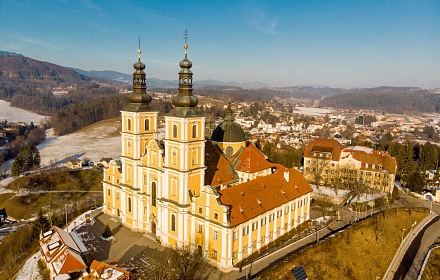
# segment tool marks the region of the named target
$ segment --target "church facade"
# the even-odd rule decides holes
[[[120,220],[123,225],[137,231],[152,234],[165,246],[195,250],[203,255],[208,261],[224,271],[231,271],[234,265],[309,219],[311,188],[300,172],[272,163],[252,144],[246,141],[244,130],[235,122],[230,106],[223,122],[218,125],[209,140],[205,138],[205,120],[198,107],[198,98],[192,94],[192,64],[187,57],[188,44],[184,44],[184,58],[180,63],[178,94],[172,100],[173,108],[165,117],[165,139],[158,139],[158,113],[150,105],[152,97],[147,94],[145,66],[140,59],[140,49],[138,60],[134,65],[133,82],[133,92],[128,98],[128,106],[121,111],[122,123],[121,138],[122,154],[119,160],[112,160],[104,171],[103,183],[104,203],[103,208],[105,213]]]

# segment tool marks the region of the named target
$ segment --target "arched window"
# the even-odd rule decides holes
[[[177,126],[178,125],[174,124],[172,130],[173,128],[172,132],[172,136],[173,138],[177,138]]]
[[[127,130],[131,130],[131,119],[127,119]]]
[[[152,206],[155,206],[156,207],[156,182],[152,182],[151,192]]]
[[[175,233],[176,229],[176,218],[174,214],[172,214],[171,217],[171,231],[174,231]]]
[[[233,147],[232,146],[228,146],[225,151],[226,155],[228,156],[232,156],[234,151]]]
[[[192,127],[192,138],[197,138],[197,125],[194,124]]]
[[[192,165],[197,165],[198,163],[198,157],[197,150],[193,150],[192,153]]]
[[[150,121],[147,117],[147,119],[145,119],[144,124],[144,130],[146,131],[150,130]]]
[[[174,149],[173,148],[172,155],[172,164],[175,165],[177,164],[177,151]]]
[[[132,204],[131,199],[132,198],[128,197],[128,212],[131,212],[132,210]]]

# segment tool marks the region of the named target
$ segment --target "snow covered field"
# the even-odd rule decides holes
[[[46,132],[47,136],[46,140],[37,146],[40,152],[42,166],[43,165],[48,165],[52,163],[64,163],[66,158],[90,158],[91,161],[96,162],[105,157],[109,157],[115,159],[120,157],[121,153],[121,139],[117,132],[121,122],[106,122],[63,136],[54,136],[52,128]]]
[[[301,107],[295,107],[295,110],[294,108],[293,113],[301,114],[305,115],[314,116],[322,116],[326,114],[333,113],[333,110],[326,109],[320,108]]]
[[[8,120],[8,122],[23,122],[28,123],[32,122],[37,125],[40,121],[41,120],[46,117],[38,114],[33,113],[23,109],[12,107],[10,107],[10,102],[5,102],[7,101],[0,100],[0,120]]]

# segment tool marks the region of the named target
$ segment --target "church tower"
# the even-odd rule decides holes
[[[168,220],[168,225],[167,236],[163,236],[165,242],[178,247],[188,244],[189,229],[187,216],[190,204],[190,196],[196,196],[200,195],[200,190],[204,186],[205,162],[205,119],[197,107],[198,101],[196,97],[192,94],[192,73],[191,71],[192,63],[187,57],[188,44],[187,43],[188,33],[185,29],[184,59],[180,62],[179,83],[178,94],[171,100],[174,107],[169,114],[165,116],[165,136],[164,143],[165,147],[164,172],[164,186],[167,186],[163,191],[163,208],[164,212],[161,218]]]
[[[122,120],[121,141],[122,139],[121,174],[120,186],[121,188],[121,207],[123,212],[122,217],[122,221],[129,226],[137,228],[142,219],[142,212],[138,211],[139,207],[139,197],[142,190],[142,173],[140,168],[142,155],[145,153],[148,142],[153,139],[157,139],[157,122],[158,112],[153,110],[150,106],[151,96],[147,93],[145,67],[140,58],[141,51],[140,48],[140,40],[139,38],[138,60],[133,66],[135,70],[133,74],[133,91],[128,98],[128,104],[121,112]]]

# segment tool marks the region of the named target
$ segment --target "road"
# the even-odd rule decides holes
[[[401,192],[400,196],[405,197],[408,202],[399,202],[409,207],[425,207],[432,210],[430,216],[414,228],[410,232],[406,237],[385,274],[383,279],[389,279],[398,280],[402,279],[409,280],[417,279],[422,266],[422,264],[429,250],[429,247],[434,243],[440,241],[440,216],[437,215],[440,213],[440,205],[416,198]]]

